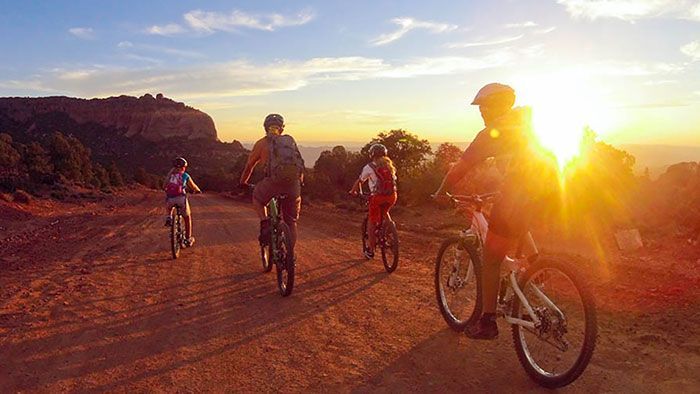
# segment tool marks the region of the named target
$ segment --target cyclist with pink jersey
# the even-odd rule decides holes
[[[186,172],[187,162],[183,157],[178,157],[173,162],[173,167],[169,172],[165,180],[164,190],[166,193],[166,221],[165,226],[171,226],[171,221],[170,212],[173,206],[179,206],[184,214],[186,240],[185,242],[188,247],[194,244],[195,239],[192,235],[192,228],[191,211],[186,192],[187,187],[197,193],[201,193],[201,189],[196,184],[190,175]]]

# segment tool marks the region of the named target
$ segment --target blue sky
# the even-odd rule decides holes
[[[261,120],[268,112],[283,112],[299,141],[363,141],[383,130],[402,127],[436,142],[469,140],[481,127],[477,109],[466,105],[482,84],[498,80],[516,87],[519,104],[531,104],[549,126],[570,129],[581,123],[589,124],[605,139],[615,143],[655,143],[700,146],[700,1],[668,0],[498,0],[489,2],[419,1],[234,1],[2,1],[0,19],[0,96],[48,96],[104,97],[123,94],[161,93],[207,112],[214,118],[221,139],[249,141],[261,136]]]

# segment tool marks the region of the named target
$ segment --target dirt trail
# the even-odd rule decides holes
[[[160,195],[144,192],[115,208],[100,208],[63,215],[60,222],[21,244],[10,244],[0,267],[0,386],[3,392],[25,391],[173,391],[174,386],[183,391],[400,391],[437,392],[465,390],[499,392],[544,391],[530,381],[518,363],[506,325],[501,325],[501,337],[493,342],[475,342],[447,329],[435,305],[432,280],[432,262],[440,240],[402,232],[403,255],[396,273],[386,275],[380,262],[360,260],[356,221],[343,225],[344,217],[305,212],[301,223],[298,250],[298,277],[292,297],[280,298],[273,274],[262,274],[257,252],[257,220],[247,205],[212,195],[191,197],[197,245],[183,251],[179,260],[170,260],[166,230],[163,226]],[[698,302],[667,311],[625,315],[619,311],[601,309],[599,346],[586,373],[566,390],[574,392],[655,392],[700,391],[700,346],[697,333]]]

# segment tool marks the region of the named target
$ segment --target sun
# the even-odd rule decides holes
[[[538,77],[531,77],[514,84],[518,98],[518,104],[530,106],[532,110],[533,129],[541,145],[552,152],[556,156],[559,166],[563,167],[570,161],[579,154],[583,134],[586,127],[590,127],[596,131],[610,127],[612,120],[601,91],[596,91],[590,81],[586,82],[575,75],[561,73],[557,75],[550,74]]]

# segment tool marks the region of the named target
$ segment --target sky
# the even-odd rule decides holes
[[[468,105],[480,87],[489,82],[507,83],[516,89],[518,105],[532,105],[537,123],[552,136],[574,135],[587,124],[605,141],[616,144],[700,145],[700,0],[588,0],[396,1],[371,0],[339,1],[10,1],[0,1],[0,96],[70,96],[87,98],[160,93],[208,113],[214,120],[221,140],[253,141],[263,136],[262,119],[269,113],[282,113],[287,121],[287,131],[303,143],[364,142],[384,130],[403,128],[433,142],[468,142],[483,127],[477,107]]]

